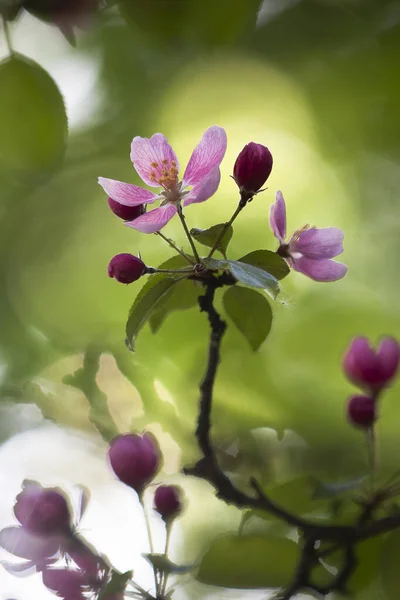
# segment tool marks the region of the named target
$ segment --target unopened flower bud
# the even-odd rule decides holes
[[[35,482],[24,482],[22,491],[16,498],[16,502],[14,506],[14,514],[23,527],[30,532],[39,535],[52,535],[58,533],[66,533],[70,531],[71,525],[71,516],[68,503],[64,495],[56,488],[44,488],[39,484]]]
[[[389,384],[396,374],[399,366],[400,356],[400,344],[393,338],[388,337],[383,339],[377,350],[371,348],[367,339],[363,337],[354,339],[343,361],[343,367],[345,372],[349,379],[357,385],[366,390],[376,394]]]
[[[260,144],[251,142],[242,149],[235,162],[233,175],[236,182],[242,192],[246,193],[249,198],[261,189],[264,184],[267,180],[271,172],[273,164],[273,158],[268,148]]]
[[[174,518],[181,512],[182,506],[181,495],[182,497],[182,491],[180,487],[172,485],[161,485],[156,489],[154,497],[154,509],[160,514],[164,521],[168,521]]]
[[[127,434],[119,436],[111,442],[108,455],[111,466],[117,477],[125,484],[132,488],[140,494],[146,486],[154,477],[157,473],[160,467],[161,459],[161,453],[157,442],[154,436],[146,432],[143,436],[135,434]]]
[[[353,425],[363,428],[367,428],[371,427],[377,418],[376,409],[376,402],[368,396],[356,395],[350,398],[348,402],[347,409],[348,418]]]
[[[146,271],[146,266],[140,258],[127,253],[121,253],[112,258],[108,266],[108,276],[115,279],[120,283],[129,284],[139,279]]]
[[[145,210],[145,205],[131,206],[127,206],[116,201],[109,197],[108,199],[108,203],[111,210],[114,214],[125,221],[132,221],[144,214]]]

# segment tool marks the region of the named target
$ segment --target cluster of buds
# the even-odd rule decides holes
[[[367,338],[361,337],[354,339],[344,358],[343,365],[344,371],[350,381],[360,388],[363,393],[351,397],[347,404],[347,414],[351,423],[361,428],[368,429],[372,427],[377,418],[377,404],[381,394],[391,383],[397,373],[400,360],[400,345],[394,338],[388,337],[384,338],[376,350],[372,349]]]
[[[108,456],[111,467],[120,481],[134,490],[142,501],[143,492],[154,479],[162,466],[162,455],[156,438],[148,432],[142,435],[134,434],[126,434],[116,437],[111,443]],[[182,510],[182,491],[178,486],[170,485],[161,485],[156,488],[154,496],[154,508],[168,525]]]

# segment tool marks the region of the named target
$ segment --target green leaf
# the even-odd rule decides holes
[[[208,268],[215,269],[230,270],[233,276],[239,281],[251,287],[255,287],[265,289],[274,300],[279,292],[279,285],[277,279],[264,270],[249,264],[243,263],[239,261],[229,260],[220,260],[212,258],[205,258],[204,262]]]
[[[250,588],[285,587],[293,577],[299,556],[298,546],[292,541],[286,538],[278,539],[272,539],[262,536],[248,536],[228,535],[214,540],[202,558],[196,578],[201,582],[211,585],[243,589]]]
[[[0,166],[23,175],[41,175],[43,171],[51,170],[59,164],[64,155],[68,133],[67,118],[63,98],[56,84],[47,72],[37,64],[20,55],[14,55],[0,62]]]
[[[240,262],[250,264],[266,271],[272,275],[278,280],[281,280],[291,272],[285,260],[276,253],[269,250],[256,250],[239,259]]]
[[[308,476],[301,476],[284,482],[277,485],[273,485],[263,486],[263,490],[272,501],[281,506],[286,510],[294,513],[298,515],[303,515],[309,513],[324,506],[323,502],[314,500],[312,496],[313,489],[312,482]],[[269,520],[278,518],[266,511],[256,510],[253,515]]]
[[[201,288],[197,282],[185,279],[177,282],[175,286],[171,288],[157,305],[157,308],[150,314],[149,322],[152,332],[155,333],[158,331],[168,315],[173,311],[186,310],[191,308],[197,305],[199,295],[201,292]]]
[[[400,587],[400,571],[399,567],[400,561],[400,531],[395,531],[384,542],[382,549],[380,563],[380,569],[382,586],[385,592],[387,600],[398,600]]]
[[[197,241],[207,247],[213,248],[215,243],[222,231],[226,225],[226,223],[222,223],[213,226],[207,230],[192,228],[190,232],[195,239]],[[217,247],[217,250],[225,256],[227,248],[230,242],[233,235],[233,228],[230,224],[229,226],[224,234]]]
[[[262,294],[251,289],[235,286],[231,286],[225,293],[223,297],[223,303],[225,310],[236,326],[245,336],[253,350],[257,350],[266,339],[270,331],[273,317],[271,308],[269,302]]]
[[[112,575],[110,580],[100,593],[97,600],[106,600],[114,594],[118,595],[117,594],[124,591],[126,587],[127,583],[132,577],[134,571],[129,571],[122,573],[116,572],[118,571],[113,571]]]
[[[178,565],[169,560],[164,554],[144,554],[143,556],[160,572],[170,574],[184,574],[189,572],[194,569],[195,565]]]
[[[129,349],[134,351],[134,340],[143,326],[149,318],[151,314],[158,304],[166,295],[172,287],[177,283],[175,279],[167,278],[158,279],[157,277],[151,277],[150,279],[141,290],[135,300],[130,310],[126,327],[126,342]]]
[[[345,494],[359,488],[363,484],[368,477],[365,475],[363,476],[344,481],[332,483],[327,483],[319,481],[315,481],[315,488],[313,496],[315,498],[330,498]]]

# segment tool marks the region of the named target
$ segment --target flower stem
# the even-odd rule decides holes
[[[144,503],[143,492],[139,496],[139,500],[143,510],[144,517],[147,533],[149,544],[150,552],[153,556],[154,552],[154,548],[151,530],[149,518],[147,510]],[[153,569],[155,584],[156,597],[158,598],[160,589],[160,583],[157,570],[153,564]]]
[[[240,213],[246,204],[241,201],[240,201],[237,208],[236,209],[229,221],[225,224],[208,255],[207,258],[211,258],[214,253],[217,249],[220,243],[228,229],[232,224]]]
[[[183,251],[169,238],[160,232],[160,231],[155,234],[159,236],[165,241],[183,257],[192,265],[196,264],[194,260]]]
[[[201,261],[197,250],[192,237],[186,224],[185,217],[182,210],[182,207],[179,203],[178,208],[178,214],[182,224],[184,230],[191,247],[196,261],[198,263],[202,262]]]
[[[367,442],[368,458],[370,474],[370,483],[371,493],[373,493],[375,488],[376,468],[376,449],[374,429],[372,425],[366,432]]]
[[[151,267],[147,267],[147,271],[145,271],[149,274],[160,273],[184,273],[188,274],[194,271],[192,267],[190,267],[182,269],[160,269]]]
[[[11,56],[14,52],[12,45],[9,27],[8,23],[4,17],[3,18],[2,20],[3,22],[4,35],[6,42],[7,48],[9,52]]]
[[[166,540],[164,552],[164,557],[168,559],[168,554],[171,534],[172,526],[172,522],[168,522],[166,525]],[[161,587],[161,596],[164,597],[165,595],[168,578],[169,574],[166,572],[164,572]]]

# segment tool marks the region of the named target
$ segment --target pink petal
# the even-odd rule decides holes
[[[271,206],[270,213],[270,225],[274,235],[282,245],[284,241],[286,236],[286,211],[285,202],[281,191],[276,192],[276,199],[275,203]]]
[[[344,371],[350,380],[363,387],[364,383],[364,372],[374,372],[377,370],[378,362],[375,352],[370,346],[368,339],[364,337],[357,337],[352,342],[343,360],[343,367]]]
[[[37,562],[41,561],[45,558],[55,555],[60,546],[60,538],[47,538],[35,536],[26,532],[22,527],[9,527],[0,531],[0,546],[10,553],[18,557]]]
[[[26,577],[31,575],[37,572],[35,563],[31,561],[27,561],[22,563],[12,563],[8,561],[3,561],[3,559],[0,563],[3,568],[9,573],[15,576],[20,577]]]
[[[127,206],[135,206],[153,202],[160,197],[146,189],[135,185],[122,182],[116,180],[99,177],[98,182],[103,188],[107,195],[113,200]]]
[[[80,592],[82,586],[89,585],[90,579],[87,574],[80,571],[76,571],[69,569],[55,568],[57,569],[47,569],[43,571],[42,577],[43,583],[46,587],[64,597],[76,593]]]
[[[164,135],[157,133],[150,138],[135,137],[131,144],[131,160],[138,174],[147,185],[154,187],[161,187],[157,180],[161,177],[164,171],[174,167],[179,171],[179,166],[177,158],[173,150]]]
[[[218,188],[221,179],[221,175],[219,167],[212,170],[208,177],[204,180],[198,186],[194,186],[187,196],[185,198],[184,203],[184,207],[192,203],[199,203],[204,201],[208,199],[215,194]]]
[[[133,221],[125,223],[126,225],[143,233],[155,233],[164,227],[177,212],[176,206],[168,203],[167,205],[154,209],[137,218]]]
[[[291,252],[298,252],[307,258],[320,260],[321,259],[332,258],[343,252],[343,246],[342,242],[344,237],[343,231],[337,228],[328,228],[318,229],[314,227],[300,233],[298,240],[290,245]]]
[[[400,347],[398,342],[394,338],[388,337],[382,340],[377,351],[377,355],[382,379],[388,381],[392,379],[398,370],[400,358]]]
[[[201,140],[194,150],[185,171],[183,178],[183,187],[190,185],[195,186],[208,176],[210,172],[219,166],[225,154],[227,145],[227,137],[224,129],[217,126],[213,126],[208,129],[204,133]]]
[[[300,272],[316,281],[324,282],[335,281],[341,279],[346,275],[348,268],[346,265],[327,259],[319,260],[315,260],[304,257],[291,260],[292,265],[295,270]]]

